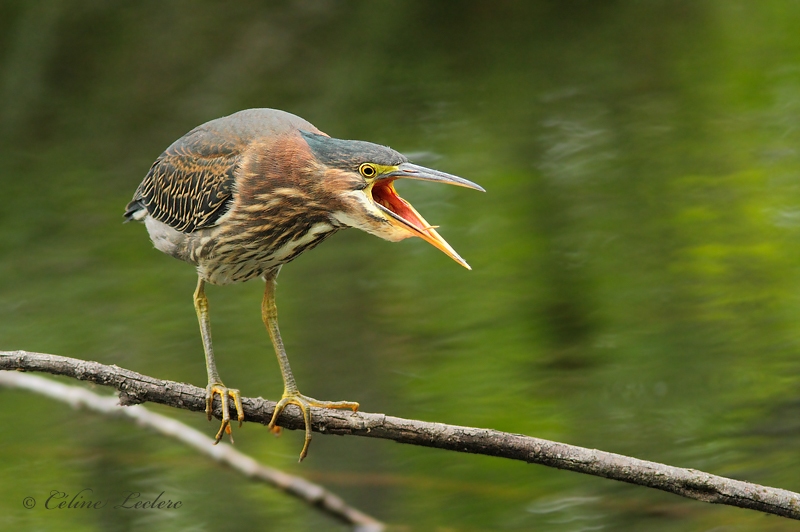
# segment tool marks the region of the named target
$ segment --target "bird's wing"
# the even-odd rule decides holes
[[[127,209],[126,216],[130,219],[135,217],[133,213],[145,207],[149,215],[181,232],[187,233],[213,226],[228,209],[233,194],[234,174],[240,159],[241,144],[234,142],[225,142],[212,132],[199,127],[192,131],[174,143],[156,160],[140,185]]]

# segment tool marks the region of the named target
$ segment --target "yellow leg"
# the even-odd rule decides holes
[[[282,398],[277,404],[269,425],[270,430],[276,433],[280,433],[280,427],[275,424],[281,413],[288,404],[296,404],[301,410],[304,418],[305,428],[305,441],[298,460],[301,461],[306,457],[311,439],[312,428],[311,421],[311,407],[339,409],[350,409],[356,412],[359,407],[359,403],[344,401],[321,401],[302,395],[299,391],[292,373],[278,327],[277,312],[275,301],[275,291],[277,271],[265,276],[266,283],[264,297],[262,303],[262,318],[268,331],[276,352],[284,382],[284,390]]]
[[[235,406],[240,428],[244,419],[241,397],[239,390],[225,387],[218,374],[215,363],[211,338],[208,300],[204,292],[204,282],[200,277],[194,296],[194,303],[198,318],[204,349],[208,378],[208,384],[206,388],[206,412],[209,422],[212,418],[212,407],[214,395],[220,395],[222,410],[222,419],[220,428],[215,437],[215,444],[219,442],[226,432],[233,443],[228,405],[228,397],[232,398]]]

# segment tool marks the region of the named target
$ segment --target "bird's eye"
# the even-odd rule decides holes
[[[365,164],[360,165],[359,170],[362,175],[366,178],[374,178],[377,172],[376,168],[372,165],[368,163],[363,163]]]

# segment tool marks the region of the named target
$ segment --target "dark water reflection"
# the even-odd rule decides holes
[[[22,348],[113,363],[162,378],[204,384],[205,375],[191,297],[195,282],[191,268],[152,250],[142,226],[120,224],[122,209],[155,156],[176,137],[207,119],[250,107],[276,107],[300,114],[331,135],[387,143],[422,162],[478,181],[488,194],[413,182],[398,187],[473,266],[469,273],[420,240],[391,244],[355,231],[342,233],[283,269],[278,297],[283,334],[302,390],[321,398],[358,400],[367,411],[526,433],[799,491],[800,269],[798,184],[800,128],[800,6],[782,2],[309,2],[210,4],[142,2],[123,6],[88,0],[69,2],[7,2],[0,5],[0,198],[0,349]],[[38,398],[2,391],[0,522],[3,529],[89,530],[334,529],[339,526],[267,488],[253,485],[158,437]],[[317,437],[305,464],[295,464],[301,435],[287,432],[279,441],[249,425],[238,433],[237,446],[265,462],[323,483],[360,508],[405,530],[791,530],[789,522],[545,468],[353,438]],[[278,396],[282,382],[258,310],[261,287],[252,283],[209,290],[219,365],[225,381],[249,395]],[[23,497],[88,487],[100,493],[165,491],[183,499],[187,511],[169,514],[59,513],[21,507]],[[211,434],[213,427],[197,415],[169,412]]]

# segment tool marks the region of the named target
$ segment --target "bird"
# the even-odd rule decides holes
[[[240,428],[244,419],[240,390],[224,385],[217,370],[212,343],[206,284],[225,285],[261,278],[266,282],[261,307],[263,320],[275,350],[283,378],[284,390],[267,427],[279,434],[278,417],[289,403],[299,406],[305,423],[305,438],[299,461],[306,457],[311,439],[311,408],[359,410],[357,401],[320,401],[299,393],[279,331],[275,298],[276,279],[282,266],[342,229],[355,228],[393,242],[416,236],[436,247],[465,268],[472,269],[411,205],[398,195],[393,183],[399,179],[421,180],[485,191],[481,186],[464,178],[413,164],[404,155],[388,147],[366,141],[334,139],[300,117],[277,109],[248,109],[200,124],[170,145],[152,164],[124,211],[125,221],[143,221],[155,249],[195,266],[198,278],[193,298],[201,334],[208,379],[205,397],[205,412],[211,422],[214,397],[221,399],[222,420],[214,441],[216,445],[226,432],[233,442],[229,405],[232,400]]]

